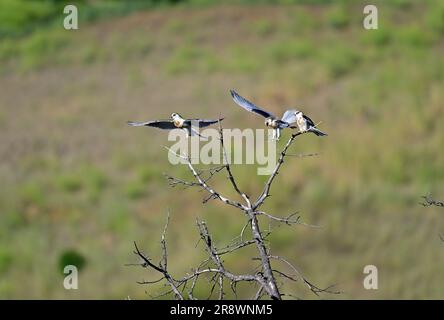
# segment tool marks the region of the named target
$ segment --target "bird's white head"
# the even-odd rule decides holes
[[[181,119],[180,115],[176,113],[172,113],[171,116],[171,117],[173,120],[177,119]]]
[[[272,125],[272,121],[274,121],[270,118],[268,118],[265,120],[265,124],[267,127],[271,127]]]
[[[303,113],[300,111],[296,111],[295,114],[297,119],[299,119],[303,117]]]

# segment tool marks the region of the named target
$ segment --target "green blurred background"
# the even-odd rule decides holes
[[[180,277],[203,258],[202,247],[194,247],[198,237],[195,225],[196,216],[205,219],[219,246],[236,236],[246,221],[238,212],[215,202],[201,205],[203,194],[193,190],[170,189],[162,173],[189,178],[186,167],[169,165],[164,145],[168,144],[165,131],[128,127],[125,121],[164,118],[174,111],[189,117],[217,117],[222,109],[225,127],[262,128],[262,120],[243,111],[232,102],[228,89],[235,88],[242,94],[279,115],[288,107],[300,108],[318,121],[329,136],[323,140],[309,134],[296,140],[292,153],[319,152],[318,157],[288,159],[264,209],[278,216],[298,210],[304,222],[323,226],[317,230],[301,226],[277,228],[271,239],[273,253],[286,256],[313,282],[321,287],[336,284],[344,299],[375,298],[444,298],[444,245],[437,236],[444,231],[444,210],[419,206],[420,196],[429,193],[444,199],[444,125],[444,1],[396,0],[371,2],[379,8],[379,29],[367,31],[362,27],[364,1],[291,0],[271,1],[73,1],[79,6],[79,31],[65,31],[62,26],[64,1],[0,0],[0,298],[146,299],[163,288],[139,286],[136,281],[157,279],[157,274],[124,264],[138,261],[132,253],[134,240],[156,260],[158,256],[160,235],[168,209],[172,212],[168,236],[171,272]],[[256,166],[233,166],[243,190],[257,196],[266,177],[256,175]],[[225,260],[233,272],[248,272],[254,268],[254,250],[248,250]],[[79,289],[68,291],[63,288],[63,265],[72,263],[80,267]],[[364,265],[375,264],[379,271],[379,290],[365,290],[362,285]],[[286,287],[285,292],[304,298],[317,298],[300,284]],[[213,186],[236,198],[222,177]],[[242,297],[249,297],[253,290],[241,287]]]

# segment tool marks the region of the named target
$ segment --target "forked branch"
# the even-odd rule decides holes
[[[230,244],[220,248],[216,246],[205,222],[197,219],[196,224],[198,229],[200,241],[204,246],[207,256],[200,264],[184,276],[176,279],[168,272],[168,257],[166,235],[169,219],[169,215],[161,237],[162,256],[158,265],[152,263],[150,259],[140,251],[135,242],[135,254],[142,260],[141,267],[149,268],[161,274],[161,278],[150,281],[143,281],[142,284],[151,285],[165,280],[170,289],[157,297],[173,294],[176,299],[196,299],[195,289],[202,278],[208,279],[210,285],[208,298],[212,297],[214,292],[218,292],[217,297],[223,300],[227,295],[225,283],[229,284],[233,294],[237,298],[237,286],[239,282],[255,283],[257,289],[253,299],[260,299],[264,296],[280,300],[284,296],[292,297],[292,294],[282,294],[276,277],[290,281],[302,281],[314,294],[325,293],[339,293],[329,287],[322,289],[316,286],[305,278],[300,271],[286,259],[272,254],[266,239],[272,231],[262,230],[259,223],[258,216],[264,216],[271,220],[285,225],[302,224],[299,216],[295,213],[282,217],[275,216],[259,209],[270,195],[271,188],[284,162],[286,156],[294,156],[287,152],[297,137],[306,132],[295,132],[291,136],[280,153],[275,167],[265,184],[262,191],[255,202],[251,202],[249,195],[242,191],[233,174],[224,144],[223,130],[219,121],[219,138],[223,156],[223,165],[205,170],[199,170],[193,165],[189,156],[185,154],[179,154],[167,148],[171,152],[183,160],[193,177],[193,181],[187,181],[166,175],[168,181],[171,186],[196,187],[207,194],[204,203],[211,199],[215,199],[239,210],[247,220],[240,233]],[[260,261],[259,268],[245,274],[236,274],[230,271],[225,264],[222,257],[229,254],[234,254],[241,249],[255,245],[258,255],[254,260]],[[209,183],[220,172],[225,172],[232,188],[242,198],[241,202],[231,199],[217,191]],[[271,260],[275,260],[284,264],[290,269],[291,274],[272,265]]]

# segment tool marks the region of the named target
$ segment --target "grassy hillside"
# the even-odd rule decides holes
[[[375,1],[379,9],[379,30],[369,32],[362,27],[362,3],[355,1],[289,1],[289,5],[264,3],[253,5],[238,1],[201,6],[195,1],[175,6],[151,6],[143,10],[119,10],[100,19],[82,20],[78,31],[64,31],[50,1],[48,12],[28,30],[5,31],[0,39],[0,263],[0,298],[149,298],[139,280],[156,278],[156,274],[123,265],[137,261],[132,254],[134,240],[154,257],[159,253],[159,239],[168,208],[172,213],[168,237],[173,271],[180,276],[194,266],[202,255],[201,247],[193,248],[198,238],[194,218],[204,218],[220,244],[233,238],[244,225],[244,218],[215,202],[201,205],[202,194],[192,190],[169,189],[162,172],[188,178],[186,167],[169,165],[164,147],[168,142],[164,131],[126,127],[126,121],[168,117],[172,111],[191,117],[225,115],[224,126],[262,128],[262,122],[234,105],[228,91],[231,87],[279,115],[289,106],[303,110],[319,122],[329,136],[323,140],[307,134],[295,142],[293,153],[318,152],[318,157],[287,160],[266,209],[279,216],[298,210],[305,222],[322,226],[319,230],[305,227],[279,228],[271,239],[273,252],[289,257],[319,287],[337,283],[343,298],[444,298],[443,245],[437,234],[444,233],[444,211],[440,208],[424,208],[418,204],[421,195],[430,193],[444,199],[444,125],[444,7],[441,1]],[[259,194],[264,177],[256,175],[256,166],[234,166],[242,188],[251,195]],[[66,291],[63,287],[62,265],[82,262],[78,290]],[[379,270],[379,290],[369,291],[362,287],[364,265],[375,264]],[[245,255],[230,258],[226,261],[234,271],[253,269],[254,263]],[[301,285],[290,289],[301,298],[316,298]],[[214,186],[230,195],[230,191],[223,177]],[[245,298],[251,293],[244,289]]]

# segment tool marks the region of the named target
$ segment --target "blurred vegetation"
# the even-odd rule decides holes
[[[80,271],[85,267],[86,263],[86,261],[84,257],[79,253],[75,250],[71,249],[67,249],[69,250],[64,251],[59,258],[59,267],[62,274],[64,273],[64,268],[69,265],[71,265],[77,267],[78,271]]]
[[[220,246],[238,234],[246,221],[235,212],[212,202],[201,206],[202,194],[192,190],[170,189],[164,179],[163,172],[186,179],[190,177],[185,167],[169,165],[163,145],[169,145],[164,131],[128,128],[125,121],[164,118],[174,111],[190,117],[225,115],[224,127],[262,127],[262,121],[235,106],[227,92],[231,87],[279,115],[288,107],[300,108],[317,120],[329,135],[327,139],[306,136],[296,142],[293,153],[320,152],[318,157],[288,159],[266,209],[280,216],[298,210],[304,222],[319,225],[323,228],[279,228],[270,239],[273,251],[292,260],[312,281],[323,287],[337,282],[345,298],[444,298],[442,245],[437,234],[444,232],[442,209],[420,207],[420,196],[431,192],[437,199],[444,197],[444,147],[442,119],[444,112],[444,7],[442,1],[374,1],[379,9],[379,30],[366,31],[362,26],[364,1],[283,0],[275,1],[226,0],[216,4],[209,0],[169,1],[78,1],[80,30],[66,31],[62,27],[64,1],[0,0],[0,177],[4,187],[0,189],[0,298],[150,298],[136,281],[152,279],[154,274],[123,266],[135,260],[131,254],[134,239],[154,259],[159,252],[159,238],[168,209],[172,212],[168,237],[172,272],[182,275],[202,257],[194,227],[196,216],[206,219]],[[252,195],[258,194],[265,177],[256,175],[256,166],[234,166],[242,188]],[[66,263],[84,265],[77,290],[65,291],[58,275]],[[362,287],[363,267],[372,263],[379,268],[380,290],[370,292]],[[245,255],[226,258],[234,273],[252,269],[255,265],[248,257],[255,253],[246,248]],[[231,193],[223,177],[214,184],[222,192]],[[302,285],[294,288],[299,297],[311,298]],[[244,287],[243,296],[252,294]]]
[[[69,4],[74,4],[82,14],[78,16],[81,22],[91,22],[116,16],[126,15],[139,10],[155,7],[172,5],[184,1],[178,0],[145,0],[127,1],[109,0],[99,1],[77,0],[73,1],[63,0],[0,0],[0,36],[19,36],[31,32],[36,29],[49,25],[54,25],[61,22],[63,17],[60,14],[65,6]]]

